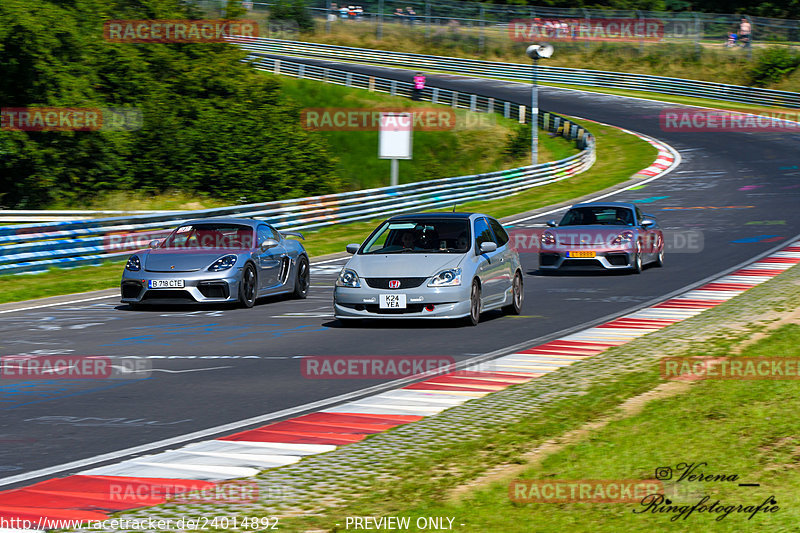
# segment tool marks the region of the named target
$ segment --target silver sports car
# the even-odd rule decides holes
[[[509,244],[508,234],[497,220],[482,214],[458,213],[421,213],[395,216],[382,223],[361,245],[349,244],[346,250],[354,255],[341,271],[334,290],[334,314],[342,323],[363,318],[433,318],[442,319],[463,318],[468,325],[477,325],[482,311],[501,307],[514,314],[520,314],[523,298],[523,278],[519,255]]]
[[[163,240],[150,242],[150,249],[137,252],[128,259],[121,281],[121,301],[132,306],[145,303],[204,303],[239,302],[245,307],[252,307],[258,297],[291,292],[296,298],[306,298],[310,284],[309,257],[299,241],[284,238],[289,234],[303,238],[299,233],[279,232],[266,222],[250,219],[228,218],[209,218],[185,222],[175,229]]]
[[[541,236],[539,259],[540,270],[544,272],[562,269],[586,269],[629,270],[639,274],[646,263],[653,263],[660,268],[664,260],[664,238],[654,216],[641,213],[636,204],[613,202],[594,202],[573,205],[558,224],[553,220],[547,223],[551,228],[544,231]]]

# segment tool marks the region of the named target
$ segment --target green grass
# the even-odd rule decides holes
[[[606,42],[592,43],[555,41],[553,57],[547,60],[547,65],[563,67],[637,73],[652,75],[693,79],[749,86],[753,80],[751,71],[762,50],[781,45],[756,43],[753,48],[753,60],[748,59],[748,53],[742,48],[727,49],[721,46],[722,42],[703,42],[699,48],[692,43],[682,42],[645,43],[618,43]],[[381,40],[376,40],[376,27],[369,22],[356,23],[339,22],[333,25],[331,34],[325,33],[324,24],[320,24],[314,34],[302,34],[284,38],[354,47],[370,48],[513,63],[528,63],[524,48],[530,43],[513,42],[505,31],[486,29],[482,45],[478,29],[462,28],[454,32],[441,27],[432,29],[429,38],[424,27],[411,27],[389,23],[384,25],[384,34]],[[800,91],[800,70],[794,70],[765,86],[774,89]]]
[[[595,532],[709,531],[720,532],[758,531],[793,532],[800,517],[800,472],[796,467],[800,438],[797,432],[798,381],[696,381],[687,392],[647,403],[638,414],[624,416],[559,449],[521,472],[473,487],[456,499],[450,491],[468,482],[497,461],[512,465],[522,463],[518,456],[545,441],[551,441],[593,419],[613,413],[619,403],[661,384],[657,363],[646,371],[617,374],[604,383],[592,386],[582,394],[553,404],[516,424],[501,429],[484,438],[465,441],[438,453],[426,455],[403,467],[402,481],[376,485],[359,497],[347,500],[346,505],[309,517],[288,520],[283,527],[298,531],[313,530],[340,531],[332,525],[354,516],[409,516],[413,525],[419,517],[454,517],[460,531],[501,531],[508,533],[568,531]],[[749,513],[733,513],[718,522],[719,514],[695,512],[686,519],[669,520],[678,513],[634,513],[648,508],[640,503],[517,503],[509,499],[509,484],[516,479],[555,480],[611,480],[652,479],[658,467],[670,467],[675,472],[673,506],[692,505],[709,495],[708,506],[719,499],[722,505],[756,506],[773,495],[780,509],[772,514],[761,513],[748,520]],[[797,357],[800,353],[800,324],[787,324],[742,351],[741,357]],[[716,482],[683,481],[676,483],[681,463],[708,463],[699,467],[698,472],[739,476],[736,481]],[[698,341],[690,353],[730,354],[748,335]],[[759,483],[760,487],[739,487],[737,483]],[[431,472],[444,472],[448,474],[431,476]]]
[[[617,129],[573,119],[577,123],[587,128],[595,134],[597,146],[597,161],[588,171],[555,184],[534,188],[510,197],[491,201],[466,203],[458,205],[458,210],[484,212],[499,218],[588,194],[623,181],[639,170],[648,166],[655,158],[657,152],[652,146]],[[42,274],[0,276],[0,303],[4,303],[76,292],[116,287],[121,275],[122,263],[97,267],[82,267],[70,270],[53,269]],[[346,244],[362,241],[382,218],[369,221],[335,226],[312,232],[304,232],[306,240],[302,242],[312,257],[343,251]]]
[[[670,520],[674,514],[635,514],[632,509],[643,510],[647,507],[636,504],[599,504],[577,503],[548,504],[514,503],[508,499],[508,479],[476,492],[456,504],[413,504],[407,509],[394,509],[391,513],[412,516],[447,516],[468,517],[469,531],[495,530],[509,532],[577,530],[602,532],[701,531],[738,532],[744,527],[749,531],[794,531],[800,515],[800,475],[796,467],[797,450],[800,443],[796,422],[800,384],[790,381],[707,381],[694,385],[689,393],[648,404],[642,413],[610,424],[587,439],[546,458],[540,466],[527,470],[519,479],[651,479],[657,467],[668,466],[676,471],[678,463],[708,463],[698,470],[708,473],[736,474],[741,482],[762,484],[757,488],[741,488],[734,482],[707,483],[683,481],[681,487],[696,490],[700,495],[676,499],[675,505],[695,504],[704,494],[711,497],[709,504],[719,499],[724,505],[758,505],[771,495],[777,500],[780,511],[770,515],[759,514],[749,521],[746,514],[732,514],[719,522],[714,519],[721,515],[695,514],[686,519]],[[800,340],[800,326],[791,323],[745,351],[744,356],[797,357]]]
[[[415,131],[413,135],[413,159],[398,162],[400,183],[405,183],[479,173],[528,165],[528,154],[522,154],[515,157],[506,154],[510,139],[523,126],[512,120],[506,119],[496,114],[489,115],[456,110],[456,129],[446,131]],[[324,139],[330,147],[330,152],[337,158],[336,173],[353,190],[387,186],[390,173],[390,161],[378,159],[378,131],[318,131],[313,134]],[[436,108],[448,111],[447,106],[436,106],[427,102],[413,102],[406,98],[306,80],[280,77],[284,93],[301,108],[407,109],[416,108]],[[539,144],[541,162],[562,159],[578,152],[574,143],[559,137],[553,138],[541,135]]]
[[[125,261],[106,262],[101,265],[80,267],[72,269],[51,268],[47,272],[35,274],[6,275],[0,276],[0,303],[16,302],[34,298],[39,298],[111,288],[119,285]]]

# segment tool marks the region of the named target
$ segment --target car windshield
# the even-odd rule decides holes
[[[185,225],[179,227],[167,237],[161,248],[183,248],[207,250],[212,249],[250,249],[253,245],[253,229],[249,226],[233,224],[209,223]]]
[[[421,218],[412,220],[390,221],[385,222],[371,235],[361,253],[368,254],[427,253],[466,253],[470,247],[470,227],[468,219],[441,219]]]
[[[559,225],[560,226],[597,225],[617,225],[630,226],[634,225],[634,218],[632,210],[624,207],[604,206],[594,206],[590,207],[579,207],[571,209],[565,214]]]

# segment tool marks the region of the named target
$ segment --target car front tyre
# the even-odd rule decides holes
[[[249,262],[244,268],[239,285],[239,301],[242,306],[246,308],[251,308],[255,305],[257,290],[257,276],[254,266]]]
[[[476,326],[479,322],[480,318],[481,298],[481,289],[477,280],[473,280],[470,295],[470,313],[465,319],[465,325],[470,326]]]
[[[521,313],[524,296],[522,275],[518,270],[515,274],[512,284],[512,303],[504,308],[505,312],[509,314],[520,315]]]
[[[657,256],[657,257],[654,263],[655,266],[660,268],[664,266],[664,257],[665,253],[663,247]]]
[[[643,266],[642,263],[642,259],[641,246],[637,245],[637,249],[636,250],[632,267],[633,274],[641,274]]]
[[[308,259],[304,256],[301,256],[298,261],[293,297],[299,299],[304,299],[307,297],[310,285],[310,271]]]

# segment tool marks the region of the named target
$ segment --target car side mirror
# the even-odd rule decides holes
[[[547,226],[552,227],[556,227],[557,225],[557,221],[556,223],[555,219],[551,219],[546,222]]]
[[[157,249],[159,246],[161,241],[156,239],[149,242],[149,248],[153,249]]]
[[[483,242],[480,246],[480,252],[481,254],[486,253],[493,252],[497,250],[497,244],[494,242]]]
[[[346,251],[351,254],[356,254],[360,246],[359,244],[347,244],[346,247]]]
[[[642,219],[641,223],[642,227],[646,228],[655,225],[655,220],[647,218],[643,219]]]
[[[276,240],[271,238],[267,238],[269,239],[265,239],[261,244],[261,247],[262,251],[278,246],[279,242]]]

